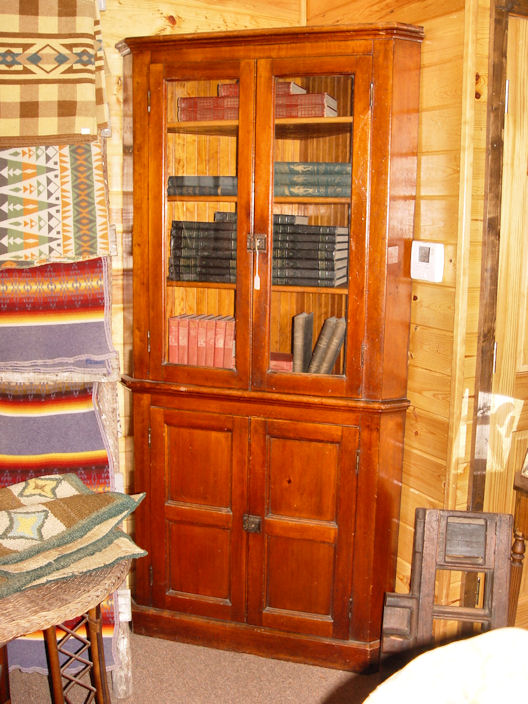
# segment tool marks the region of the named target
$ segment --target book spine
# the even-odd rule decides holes
[[[223,272],[234,271],[236,270],[236,259],[227,259],[217,260],[216,258],[212,259],[208,259],[204,257],[180,257],[172,259],[176,270],[178,268],[181,270],[210,270]]]
[[[314,349],[312,357],[308,367],[308,373],[319,373],[322,362],[337,322],[337,318],[334,316],[325,319]]]
[[[281,224],[285,223],[290,224],[308,224],[308,216],[288,214],[279,213],[273,215],[273,224]],[[237,222],[236,212],[216,211],[214,217],[215,222]]]
[[[315,241],[307,241],[294,239],[292,240],[275,240],[273,244],[273,255],[278,257],[282,256],[286,257],[303,256],[318,258],[322,256],[329,257],[343,258],[348,256],[348,242],[338,244]]]
[[[349,229],[345,227],[326,225],[313,225],[279,224],[273,227],[273,236],[285,233],[291,234],[294,233],[299,236],[314,235],[341,235],[344,242],[345,237],[349,237]]]
[[[279,250],[274,250],[273,255],[273,264],[278,268],[286,266],[298,267],[304,265],[313,268],[322,268],[331,270],[333,267],[342,268],[346,265],[348,258],[347,253],[343,252],[338,255],[328,252],[314,252],[307,250],[291,250],[287,251]]]
[[[278,95],[276,100],[277,106],[288,107],[286,108],[301,106],[299,107],[316,106],[326,106],[334,110],[337,110],[337,100],[324,91],[320,93],[290,94],[282,94]]]
[[[346,331],[346,322],[345,318],[338,318],[334,327],[324,355],[319,367],[318,373],[331,374],[341,348],[343,344]]]
[[[170,276],[170,280],[175,281],[201,282],[224,283],[236,283],[236,273],[225,273],[185,272],[179,272],[174,274],[174,276]]]
[[[213,196],[237,196],[237,186],[208,186],[196,185],[198,186],[184,185],[175,187],[169,185],[167,189],[167,196],[186,195]]]
[[[181,176],[168,176],[168,187],[197,186],[224,188],[236,188],[237,182],[237,176],[211,176],[205,175],[201,176],[195,175],[185,175]]]
[[[197,326],[197,360],[196,364],[199,366],[206,366],[206,330],[207,320],[211,317],[206,315],[202,315],[198,317]]]
[[[227,246],[220,247],[216,247],[203,243],[202,245],[198,244],[192,247],[187,247],[179,246],[171,247],[171,255],[174,259],[182,257],[185,258],[201,257],[205,258],[230,259],[234,259],[234,254],[236,251],[236,246],[228,246],[231,244],[227,242]]]
[[[236,234],[236,226],[232,222],[210,221],[175,220],[173,220],[171,224],[171,231],[178,232],[182,231],[189,232],[216,231],[222,232],[224,231],[230,234]]]
[[[179,323],[178,317],[170,317],[168,320],[168,359],[169,363],[178,363],[178,348],[179,338],[178,321]]]
[[[351,187],[347,185],[331,184],[315,184],[311,185],[279,183],[274,183],[274,196],[281,196],[310,197],[350,197],[351,193]]]
[[[197,365],[197,356],[198,350],[197,343],[198,321],[198,317],[195,315],[189,317],[188,340],[188,365]]]
[[[308,313],[304,312],[294,316],[293,321],[293,372],[306,372],[312,355],[313,335],[313,312]]]
[[[213,366],[218,367],[224,367],[224,351],[226,327],[226,320],[223,315],[216,320],[215,330],[214,359]]]
[[[178,100],[178,121],[194,121],[231,119],[234,120],[238,119],[238,114],[239,100],[237,96],[201,96],[197,97],[180,97]]]
[[[274,171],[277,175],[279,173],[288,174],[330,174],[351,175],[352,171],[351,162],[301,162],[290,161],[286,162],[274,162]]]
[[[285,371],[289,372],[293,371],[293,357],[291,353],[271,352],[270,355],[270,362],[269,369],[276,371]]]
[[[188,344],[189,322],[189,315],[179,315],[178,334],[178,364],[188,364]]]
[[[332,280],[324,280],[300,277],[298,278],[280,278],[272,277],[272,285],[279,286],[297,286],[333,288],[341,287],[347,283],[347,276],[345,275]]]
[[[346,174],[332,174],[324,173],[320,174],[310,173],[287,173],[277,172],[274,177],[274,183],[275,187],[279,185],[291,185],[322,186],[326,187],[334,185],[351,190],[351,177]]]
[[[341,276],[346,274],[346,266],[330,271],[318,268],[314,268],[312,269],[301,264],[299,268],[290,267],[275,268],[273,272],[273,276],[275,279],[286,278],[290,279],[299,278],[326,280],[332,280],[337,276]]]
[[[234,352],[235,332],[235,321],[233,317],[229,317],[226,321],[225,338],[224,344],[223,367],[229,369],[235,368]]]
[[[216,321],[218,316],[211,316],[206,319],[205,356],[205,366],[211,367],[214,366],[215,337]]]

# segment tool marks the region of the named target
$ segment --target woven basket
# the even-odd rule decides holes
[[[28,589],[4,598],[0,600],[0,646],[15,638],[54,626],[77,617],[100,603],[121,585],[130,569],[131,560],[124,559],[111,566],[103,567],[89,572]]]

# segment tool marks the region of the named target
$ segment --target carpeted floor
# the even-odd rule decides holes
[[[184,644],[132,634],[131,640],[133,687],[132,697],[125,699],[112,698],[112,704],[298,704],[360,704],[380,681],[379,675],[356,675],[352,673]],[[10,673],[12,704],[49,704],[50,698],[46,678],[42,675],[23,673],[16,670]]]

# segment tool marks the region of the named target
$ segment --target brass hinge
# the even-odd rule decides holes
[[[149,112],[150,114],[151,108],[151,93],[149,89],[147,92],[147,112]]]
[[[374,85],[371,81],[370,86],[370,95],[369,99],[370,103],[370,109],[372,109],[373,105],[373,97]]]
[[[150,337],[150,330],[148,330],[147,333],[147,351],[149,354],[151,350]]]
[[[152,587],[153,585],[154,580],[153,579],[153,568],[151,564],[149,567],[149,586]]]
[[[359,474],[360,456],[360,451],[358,448],[356,451],[356,474]]]
[[[350,597],[348,603],[348,617],[350,618],[352,617],[353,607],[353,597]]]
[[[149,449],[151,446],[151,429],[149,426],[148,431],[148,443]]]

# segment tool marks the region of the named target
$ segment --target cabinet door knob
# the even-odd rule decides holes
[[[260,516],[245,514],[243,516],[243,528],[246,532],[253,533],[260,533],[262,525],[262,520]]]

